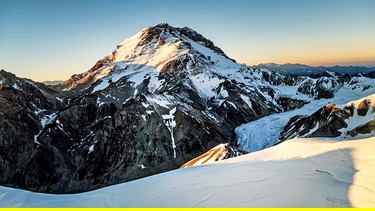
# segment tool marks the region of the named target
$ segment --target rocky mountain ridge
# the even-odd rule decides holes
[[[333,66],[311,66],[303,64],[292,64],[288,63],[284,64],[268,63],[260,64],[251,66],[251,68],[263,68],[271,70],[279,73],[283,75],[293,75],[304,76],[315,77],[326,76],[330,77],[333,75],[337,75],[341,76],[347,74],[351,76],[359,76],[361,75],[372,78],[375,78],[375,67],[353,66],[341,66],[337,65]]]
[[[296,137],[340,137],[338,136],[347,137],[353,137],[360,134],[371,134],[375,129],[375,111],[374,94],[358,101],[356,103],[352,102],[347,105],[339,107],[334,104],[329,104],[321,108],[312,114],[304,116],[293,116],[281,132],[281,142]]]

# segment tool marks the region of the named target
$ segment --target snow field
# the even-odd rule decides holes
[[[375,137],[346,141],[339,141],[332,139],[295,139],[287,141],[271,148],[238,157],[220,161],[210,164],[200,165],[168,172],[129,182],[79,194],[65,194],[59,195],[36,193],[4,187],[0,187],[0,207],[7,207],[375,207],[375,181],[371,175],[375,175]]]

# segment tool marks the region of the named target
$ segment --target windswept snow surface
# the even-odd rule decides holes
[[[7,207],[375,207],[375,153],[375,137],[365,138],[366,139],[349,140],[327,139],[293,139],[267,149],[238,157],[203,165],[195,166],[168,172],[130,182],[104,188],[86,193],[57,195],[36,193],[4,187],[0,187],[0,207]]]

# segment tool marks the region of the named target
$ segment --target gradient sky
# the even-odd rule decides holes
[[[96,61],[111,53],[119,42],[135,34],[144,28],[163,22],[179,27],[188,26],[211,40],[225,52],[228,56],[248,65],[270,62],[283,63],[302,63],[310,65],[358,65],[375,66],[375,0],[213,0],[196,0],[174,1],[162,0],[158,1],[138,0],[129,1],[117,0],[0,0],[0,68],[14,73],[18,76],[30,78],[37,81],[50,80],[67,80],[72,74],[85,72],[94,65]]]

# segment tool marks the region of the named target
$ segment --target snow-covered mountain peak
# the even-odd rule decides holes
[[[187,27],[180,28],[171,26],[166,23],[162,23],[144,29],[133,36],[122,41],[111,54],[98,61],[90,70],[82,74],[74,75],[67,81],[63,83],[61,89],[70,90],[85,90],[90,88],[95,82],[108,76],[110,81],[99,86],[95,91],[101,90],[107,84],[114,82],[126,76],[129,80],[132,76],[138,75],[138,79],[155,72],[191,71],[200,72],[210,69],[221,71],[231,69],[231,70],[243,67],[228,57],[220,48],[214,45],[214,43],[195,31]],[[139,80],[132,80],[138,84]]]
[[[118,68],[126,68],[130,65],[145,66],[156,68],[155,72],[159,72],[163,70],[164,65],[172,60],[174,60],[183,55],[187,54],[190,50],[179,37],[173,35],[171,31],[172,29],[166,24],[144,29],[135,35],[121,42],[120,43],[112,54],[111,62]]]
[[[123,40],[112,54],[112,62],[118,62],[152,66],[157,68],[157,71],[164,71],[168,69],[168,63],[180,57],[182,57],[179,62],[184,64],[183,69],[191,69],[214,64],[228,66],[228,63],[235,63],[235,61],[231,59],[218,47],[214,45],[214,43],[192,29],[186,27],[180,28],[171,26],[166,23],[162,23],[144,29],[135,35],[127,39]],[[170,71],[174,69],[175,68],[171,68]]]

